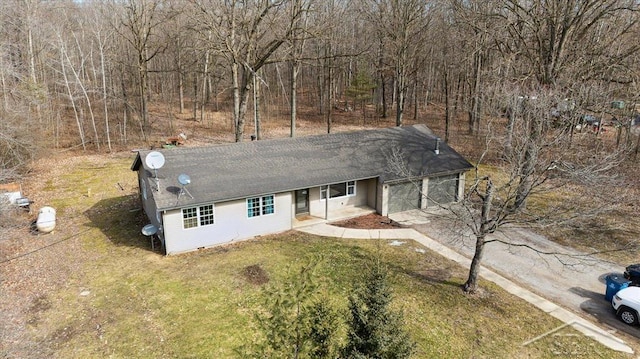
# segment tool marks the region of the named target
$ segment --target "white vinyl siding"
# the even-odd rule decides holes
[[[166,253],[170,255],[213,246],[220,244],[243,240],[261,235],[283,232],[291,229],[293,215],[293,196],[291,192],[273,194],[273,214],[247,217],[247,198],[224,202],[217,202],[213,204],[215,219],[216,224],[183,229],[182,209],[169,210],[163,213],[163,233],[165,240]],[[265,211],[269,212],[271,207],[267,206]]]

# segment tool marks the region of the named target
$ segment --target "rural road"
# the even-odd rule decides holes
[[[537,294],[590,320],[604,324],[613,331],[621,331],[640,339],[640,328],[625,325],[616,318],[609,302],[605,300],[604,295],[606,289],[605,278],[608,274],[615,273],[621,274],[624,270],[624,266],[587,256],[566,247],[557,244],[544,237],[523,229],[510,229],[489,237],[489,239],[502,239],[510,243],[527,245],[547,253],[563,253],[568,255],[557,255],[543,254],[521,246],[493,242],[486,245],[483,260],[484,266],[510,279]],[[450,222],[439,216],[418,211],[411,211],[393,219],[422,233],[466,256],[472,258],[476,239],[452,232]]]

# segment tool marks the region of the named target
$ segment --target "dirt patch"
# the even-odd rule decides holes
[[[52,342],[57,345],[63,344],[69,341],[74,338],[78,334],[79,334],[77,330],[73,327],[61,327],[52,333],[51,338]]]
[[[401,225],[387,217],[374,213],[366,215],[345,220],[332,223],[332,225],[345,228],[364,229],[396,229],[401,227]]]
[[[40,323],[41,317],[40,319],[40,314],[49,310],[52,306],[47,295],[43,294],[35,298],[32,302],[31,307],[29,307],[28,312],[29,319],[27,321],[28,325],[36,326]]]
[[[265,284],[269,282],[269,275],[260,265],[256,264],[245,267],[242,271],[242,276],[250,283],[254,285],[260,285]]]

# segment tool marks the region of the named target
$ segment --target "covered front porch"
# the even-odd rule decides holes
[[[366,206],[355,206],[351,207],[347,207],[339,208],[329,212],[328,218],[313,216],[309,214],[305,214],[296,216],[292,219],[292,228],[294,229],[316,224],[321,223],[333,222],[362,216],[367,214],[376,213],[376,209]]]
[[[295,190],[292,194],[292,229],[310,225],[347,219],[377,212],[376,207],[378,182],[376,178],[351,181]]]

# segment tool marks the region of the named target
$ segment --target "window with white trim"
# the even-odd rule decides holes
[[[194,228],[200,226],[210,225],[214,224],[214,213],[213,204],[196,207],[184,208],[182,209],[183,223],[183,229]]]
[[[356,181],[347,181],[349,182],[339,183],[329,185],[330,191],[330,198],[334,198],[348,196],[354,196],[356,193]],[[327,198],[326,197],[327,186],[320,186],[320,197],[322,200]]]
[[[266,195],[266,196],[247,198],[247,213],[248,217],[255,217],[263,215],[267,215],[275,213],[274,195]]]

